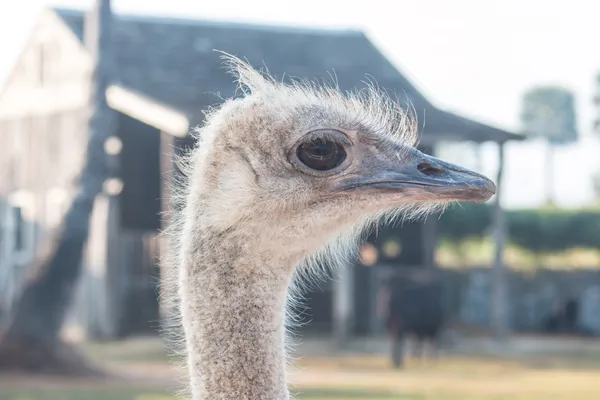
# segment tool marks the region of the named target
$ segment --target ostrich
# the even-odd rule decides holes
[[[414,120],[379,90],[371,86],[359,92],[342,94],[334,87],[307,81],[279,82],[267,73],[257,71],[246,62],[225,53],[224,58],[243,93],[241,97],[226,100],[222,105],[208,112],[203,127],[195,131],[198,143],[182,160],[185,182],[179,196],[183,209],[174,215],[170,232],[173,242],[169,263],[178,271],[174,281],[176,296],[189,377],[188,386],[193,400],[282,400],[290,398],[287,383],[287,305],[293,300],[298,276],[314,276],[322,260],[335,261],[350,254],[364,228],[382,217],[416,217],[457,200],[480,202],[488,200],[495,192],[495,185],[486,177],[422,153],[414,148],[418,137]]]

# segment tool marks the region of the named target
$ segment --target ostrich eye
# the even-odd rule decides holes
[[[308,168],[318,171],[328,171],[336,168],[342,164],[346,158],[346,152],[343,145],[333,140],[326,138],[315,138],[298,146],[296,152],[298,159]]]

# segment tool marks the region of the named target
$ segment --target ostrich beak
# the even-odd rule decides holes
[[[491,180],[482,175],[467,169],[425,154],[415,149],[410,149],[409,153],[399,161],[397,156],[388,158],[395,158],[395,161],[388,161],[381,158],[363,165],[364,169],[359,177],[354,176],[339,183],[337,189],[348,190],[364,190],[402,194],[405,198],[425,201],[430,200],[451,200],[475,202],[484,202],[490,199],[496,192],[496,186]]]

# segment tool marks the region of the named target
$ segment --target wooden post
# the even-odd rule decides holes
[[[435,213],[428,216],[423,223],[421,234],[423,256],[422,260],[424,268],[433,268],[436,266],[435,255],[437,244],[437,222],[439,217],[439,213]],[[435,152],[433,146],[428,148],[428,154],[435,156]]]
[[[164,232],[170,226],[170,216],[173,211],[172,194],[173,185],[175,185],[175,162],[174,164],[176,142],[173,136],[165,132],[160,132],[160,169],[161,191],[161,228]],[[164,320],[169,317],[173,307],[176,307],[173,303],[174,299],[163,292],[168,285],[169,280],[174,279],[168,275],[176,273],[174,266],[170,265],[166,265],[164,261],[168,255],[169,249],[169,239],[163,236],[159,238],[160,267],[159,311],[160,318]]]
[[[351,331],[353,319],[352,317],[354,310],[353,303],[354,297],[354,264],[350,263],[341,267],[337,277],[333,283],[333,336],[338,348],[343,348],[347,343],[351,335]]]
[[[420,220],[414,221],[405,221],[398,229],[401,245],[401,252],[394,263],[395,268],[402,268],[411,265],[421,268],[428,268],[433,266],[434,262],[437,216],[431,215],[424,221]],[[426,154],[433,155],[434,151],[433,146],[420,146],[419,150]]]
[[[82,281],[82,289],[80,293],[83,297],[80,311],[83,324],[83,335],[89,338],[106,340],[113,339],[117,336],[117,329],[114,311],[114,298],[117,294],[112,291],[110,285],[112,264],[113,258],[109,251],[112,233],[111,228],[111,198],[105,194],[100,194],[96,197],[90,224],[90,232],[85,260],[86,268]]]
[[[425,268],[433,268],[436,266],[435,257],[437,234],[437,224],[439,213],[435,213],[427,217],[426,221],[424,223],[422,232],[423,248],[424,255],[423,259],[423,263]]]
[[[548,140],[545,144],[546,151],[545,154],[545,188],[546,194],[545,205],[550,207],[554,206],[554,168],[555,164],[554,159],[554,148],[552,143]]]
[[[0,236],[2,240],[0,240],[0,311],[9,311],[12,305],[14,288],[13,278],[14,268],[13,263],[14,237],[15,224],[14,217],[14,212],[7,196],[3,199],[0,199],[0,230]],[[5,306],[5,310],[1,309]]]
[[[505,217],[501,202],[503,169],[504,165],[504,143],[499,143],[499,152],[498,169],[496,181],[497,189],[494,207],[494,223],[495,253],[494,264],[492,270],[492,280],[491,319],[493,331],[495,336],[498,341],[502,342],[507,338],[508,330],[507,289],[507,273],[504,261],[504,251],[506,235]]]

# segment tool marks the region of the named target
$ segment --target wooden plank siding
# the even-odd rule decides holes
[[[83,166],[87,141],[84,128],[89,114],[87,106],[90,94],[91,64],[89,55],[75,35],[52,10],[42,14],[0,94],[0,322],[19,292],[33,256],[50,231],[58,227],[74,193],[78,176]],[[67,325],[80,331],[110,337],[137,332],[147,332],[155,326],[158,303],[155,296],[159,277],[156,259],[159,251],[156,234],[160,224],[159,213],[161,197],[160,156],[161,135],[158,130],[119,113],[119,137],[124,145],[119,157],[117,177],[127,184],[120,193],[112,195],[105,193],[98,197],[92,220],[93,227],[86,250],[83,273],[75,303]]]
[[[48,233],[57,227],[73,194],[73,184],[82,165],[85,141],[81,134],[82,110],[74,110],[67,112],[0,120],[0,196],[3,200],[0,212],[0,249],[0,269],[3,273],[0,277],[0,307],[9,308],[22,283],[26,268],[33,258],[37,247],[45,238]]]
[[[155,334],[160,327],[160,317],[158,303],[158,290],[160,278],[159,264],[160,248],[160,242],[154,232],[133,231],[128,230],[121,233],[121,275],[124,279],[121,286],[124,290],[120,314],[121,328],[119,334],[125,336],[140,334]]]

